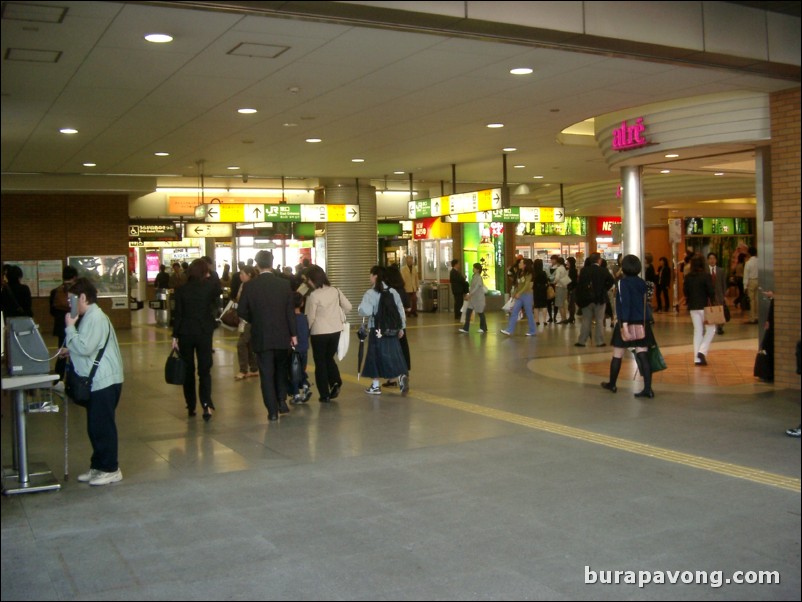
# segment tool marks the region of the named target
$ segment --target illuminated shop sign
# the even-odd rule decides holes
[[[596,231],[598,236],[612,236],[613,230],[613,224],[622,224],[622,217],[607,217],[596,217]]]
[[[621,125],[613,131],[612,148],[617,151],[623,151],[646,146],[649,142],[644,137],[645,128],[642,117],[636,118],[635,125],[629,125],[626,121],[622,121]]]

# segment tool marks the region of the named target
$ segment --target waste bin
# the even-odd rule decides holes
[[[160,289],[156,291],[156,299],[149,302],[149,307],[155,310],[155,315],[157,326],[167,327],[171,326],[174,303],[173,296],[168,289]]]
[[[421,286],[421,297],[422,305],[420,310],[424,312],[431,312],[436,311],[437,305],[437,289],[430,284],[424,283]]]
[[[438,300],[437,305],[440,311],[451,311],[451,298],[452,296],[451,291],[450,284],[440,284],[437,291],[437,298]]]

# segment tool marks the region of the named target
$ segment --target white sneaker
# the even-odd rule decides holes
[[[457,332],[464,333],[468,333],[469,331],[465,329],[461,328],[457,330],[459,331]]]
[[[65,383],[62,381],[58,381],[58,382],[54,384],[52,388],[53,390],[62,393],[66,392],[65,391]]]
[[[82,474],[77,477],[77,481],[83,483],[87,483],[97,476],[102,472],[95,469],[91,469],[87,472]]]
[[[97,474],[88,482],[92,486],[101,486],[121,481],[123,477],[120,469],[116,470],[118,471],[110,472],[97,471]]]
[[[379,386],[375,386],[371,385],[370,387],[365,389],[365,392],[369,394],[376,395],[380,395],[381,393],[381,387]]]
[[[500,332],[503,334],[508,335],[506,336],[511,336],[511,332],[502,329]]]
[[[409,389],[409,379],[407,375],[401,375],[398,380],[401,394],[405,394]]]
[[[486,333],[486,330],[480,328],[479,330],[478,328],[478,332],[481,333]]]

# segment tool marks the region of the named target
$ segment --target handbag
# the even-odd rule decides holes
[[[65,381],[65,394],[78,405],[85,407],[89,405],[93,380],[105,351],[109,340],[111,329],[110,323],[106,341],[96,356],[91,370],[89,376],[82,376],[75,372],[73,363],[69,361],[66,368]]]
[[[709,305],[704,308],[704,322],[709,325],[722,325],[726,323],[726,320],[724,314],[723,306],[719,305]]]
[[[165,366],[165,381],[167,384],[178,385],[183,385],[186,377],[186,364],[179,354],[176,349],[172,349],[170,354],[168,356]]]
[[[290,365],[290,382],[293,391],[298,391],[304,379],[304,371],[300,353],[294,347],[291,352]]]
[[[652,373],[668,369],[663,356],[657,344],[656,343],[648,349],[647,357]]]
[[[547,289],[546,294],[547,300],[554,300],[556,296],[556,292],[554,286],[550,284],[548,286],[547,284]]]
[[[644,324],[630,323],[624,325],[622,321],[620,330],[621,338],[625,341],[635,341],[644,339],[646,335]]]
[[[238,328],[240,320],[237,310],[237,304],[230,300],[225,309],[221,315],[220,320],[223,325],[233,330]]]
[[[754,376],[764,381],[769,382],[773,382],[773,369],[771,365],[770,359],[765,349],[761,349],[756,355],[753,372]]]

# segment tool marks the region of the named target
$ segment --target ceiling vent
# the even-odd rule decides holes
[[[48,23],[62,23],[69,9],[67,7],[33,4],[26,4],[14,2],[4,2],[2,5],[2,20],[9,20]]]
[[[278,57],[291,48],[287,46],[283,46],[266,44],[246,43],[240,43],[227,53],[230,55],[250,57],[251,58],[264,58],[273,59]]]

